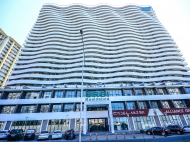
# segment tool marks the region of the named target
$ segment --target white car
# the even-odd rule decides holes
[[[188,125],[187,125],[183,127],[183,131],[186,132],[190,132],[190,126]]]
[[[8,135],[8,130],[4,130],[0,131],[0,139],[6,139]]]
[[[47,131],[41,131],[38,137],[38,140],[43,139],[49,139],[49,132]]]
[[[62,132],[59,130],[55,130],[52,135],[52,140],[55,139],[61,139],[62,137]]]

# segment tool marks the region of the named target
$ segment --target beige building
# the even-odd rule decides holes
[[[20,48],[21,50],[21,45],[11,37],[6,35],[2,29],[0,27],[0,86],[3,87],[4,87],[5,84],[9,76],[11,71],[12,71],[14,65],[19,54]]]

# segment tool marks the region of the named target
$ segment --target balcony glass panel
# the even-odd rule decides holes
[[[122,96],[122,94],[121,90],[107,90],[106,92],[110,93],[109,94],[109,96]]]
[[[64,107],[64,112],[70,112],[74,111],[74,104],[65,104]]]
[[[138,102],[140,109],[148,109],[147,104],[146,102]]]
[[[4,106],[1,112],[3,114],[10,114],[14,113],[15,107],[16,106]]]
[[[130,110],[136,109],[135,102],[127,102],[127,109]]]
[[[174,100],[173,102],[175,107],[178,108],[186,108],[187,106],[184,100]]]
[[[150,88],[145,89],[147,90],[147,95],[156,95],[154,89]]]
[[[53,105],[52,110],[52,112],[61,112],[61,104],[57,105]]]
[[[19,93],[9,93],[7,97],[7,99],[19,99],[20,95],[20,91]]]
[[[124,90],[124,95],[127,96],[132,96],[133,94],[133,93],[132,89],[128,89]]]
[[[54,98],[63,98],[63,91],[55,91],[55,95]]]
[[[167,101],[161,101],[162,104],[164,108],[170,108],[169,102]]]
[[[48,112],[49,106],[50,105],[41,105],[40,110],[41,113],[45,113]]]
[[[66,91],[66,96],[64,97],[69,98],[74,98],[75,96],[75,91]]]
[[[42,98],[49,99],[47,98],[51,98],[51,93],[53,92],[44,92]]]
[[[22,106],[21,109],[20,113],[34,113],[36,108],[36,106],[35,105],[32,105],[28,106]]]
[[[180,90],[178,89],[180,88],[168,88],[169,94],[174,95],[181,94]]]
[[[39,96],[40,92],[27,92],[25,98],[26,99],[35,99],[39,98]]]
[[[112,110],[124,110],[124,103],[122,102],[118,103],[111,103],[112,106]]]

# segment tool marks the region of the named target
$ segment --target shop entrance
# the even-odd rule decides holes
[[[107,118],[100,118],[102,119],[98,118],[93,118],[95,119],[88,119],[89,132],[98,131],[109,131],[109,127]]]

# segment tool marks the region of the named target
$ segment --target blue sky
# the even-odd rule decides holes
[[[0,27],[4,30],[6,34],[12,37],[16,40],[22,45],[25,39],[35,22],[41,8],[44,3],[55,3],[61,5],[81,4],[88,6],[94,6],[100,4],[108,4],[112,6],[123,6],[131,3],[139,5],[151,5],[155,11],[158,18],[170,34],[178,46],[185,58],[190,67],[190,9],[190,0],[0,0]]]

